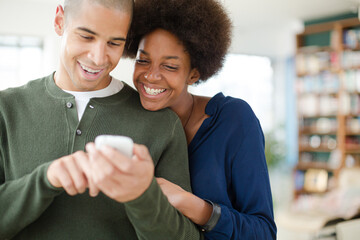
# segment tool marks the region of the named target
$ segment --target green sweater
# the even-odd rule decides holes
[[[180,121],[174,113],[167,109],[156,112],[145,111],[141,106],[137,92],[127,85],[117,94],[104,98],[95,98],[91,99],[80,122],[78,121],[74,97],[56,86],[52,74],[50,76],[33,81],[22,87],[10,89],[0,92],[0,239],[78,239],[123,239],[127,240],[138,239],[200,239],[200,233],[194,224],[172,207],[154,179],[149,187],[139,198],[123,204],[115,201],[102,194],[94,198],[89,197],[88,192],[71,197],[61,188],[52,187],[46,177],[47,169],[51,161],[85,148],[85,144],[94,140],[96,136],[101,134],[124,135],[133,138],[134,142],[146,145],[149,149],[155,165],[155,176],[165,178],[179,185],[185,189],[190,191],[190,183],[187,158],[187,147],[184,133]]]

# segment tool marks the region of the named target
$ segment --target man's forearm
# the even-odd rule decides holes
[[[192,240],[192,239],[196,240],[200,239],[200,233],[196,225],[174,208],[169,202],[161,190],[155,179],[153,179],[152,183],[145,193],[135,200],[125,203],[126,212],[136,231],[138,238],[142,240],[167,239]]]
[[[46,171],[48,167],[48,163],[40,166],[31,173],[19,179],[6,182],[0,185],[0,239],[10,239],[41,215],[51,203],[55,196],[59,195],[64,190],[52,188],[46,177]]]

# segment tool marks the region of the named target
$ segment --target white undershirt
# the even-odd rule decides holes
[[[91,98],[101,98],[110,96],[115,94],[119,92],[123,88],[124,84],[120,81],[116,79],[112,78],[112,80],[108,86],[106,88],[94,91],[81,92],[79,91],[73,91],[63,90],[66,92],[74,96],[75,98],[76,105],[78,116],[79,121],[80,121],[85,111],[87,105]]]

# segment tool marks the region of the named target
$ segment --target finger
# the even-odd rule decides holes
[[[89,157],[92,169],[94,170],[94,166],[95,168],[99,168],[99,170],[108,173],[112,173],[113,169],[113,168],[110,162],[107,158],[103,153],[103,152],[97,149],[96,148],[94,143],[90,143],[86,145],[86,150],[88,151],[89,155]]]
[[[95,185],[94,181],[90,178],[89,180],[88,178],[89,191],[89,195],[92,197],[96,197],[99,193],[100,192],[99,188]]]
[[[125,178],[127,174],[122,173],[111,160],[112,159],[118,160],[117,159],[122,157],[120,153],[116,150],[110,147],[105,146],[100,150],[96,149],[95,144],[89,144],[86,146],[89,153],[90,160],[92,167],[92,175],[93,184],[100,190],[105,193],[104,191],[110,192],[112,187],[115,189],[119,187],[122,183],[127,181]],[[99,163],[96,159],[102,158],[105,159],[110,166],[106,168],[101,167]],[[90,194],[97,194],[95,192]],[[105,155],[107,151],[107,156]]]
[[[82,153],[84,154],[79,154],[77,155],[77,159],[76,163],[78,166],[78,168],[80,168],[85,176],[86,176],[88,182],[91,177],[91,167],[89,157],[86,153]]]
[[[136,159],[141,160],[150,161],[152,159],[147,147],[144,145],[138,144],[134,144],[134,155],[138,158]]]
[[[59,160],[55,160],[57,161],[52,162],[49,167],[47,171],[47,176],[48,180],[51,184],[53,186],[59,188],[63,187],[62,186],[57,175],[58,175],[59,171],[58,172],[59,164]]]
[[[123,184],[112,180],[112,179],[108,181],[107,181],[104,183],[100,183],[99,185],[101,190],[104,194],[112,199],[121,202],[128,196],[129,192],[127,188],[123,186]]]
[[[90,142],[86,144],[85,148],[87,151],[88,152],[94,152],[92,151],[96,150],[95,144],[92,142]]]
[[[61,185],[64,189],[69,195],[73,196],[77,194],[77,191],[71,177],[66,168],[64,162],[60,162],[59,164],[59,168],[57,172],[57,177]]]
[[[95,184],[92,178],[92,170],[89,157],[86,153],[85,153],[80,156],[79,157],[77,163],[79,166],[83,171],[86,176],[89,190],[89,195],[93,197],[97,196],[99,192],[99,190]]]
[[[117,150],[113,148],[106,146],[105,146],[100,149],[101,152],[106,158],[110,163],[123,173],[126,174],[130,174],[132,171],[132,167],[133,163],[131,158],[129,158]]]
[[[96,149],[94,145],[95,144],[88,144],[86,147],[89,153],[89,156],[91,168],[91,173],[92,179],[95,185],[97,185],[101,182],[106,180],[108,178],[115,173],[116,169],[107,158],[103,155],[101,151]]]
[[[164,182],[165,184],[165,179],[163,178],[157,177],[156,180],[159,185],[163,184]]]
[[[85,192],[87,185],[87,179],[84,172],[81,167],[77,162],[81,159],[82,159],[86,158],[86,154],[83,152],[78,152],[74,153],[71,157],[64,160],[64,163],[71,177],[75,187],[78,193],[81,193]]]

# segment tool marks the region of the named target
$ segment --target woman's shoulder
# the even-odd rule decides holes
[[[246,101],[242,99],[229,96],[224,96],[224,94],[222,93],[218,93],[210,100],[208,106],[207,105],[207,110],[213,114],[215,114],[222,118],[238,119],[239,120],[243,119],[243,120],[256,118],[255,114],[251,107]]]

